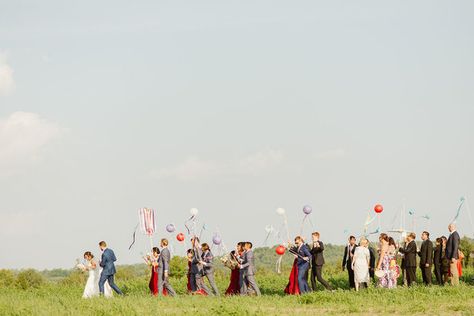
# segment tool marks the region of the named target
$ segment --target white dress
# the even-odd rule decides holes
[[[83,294],[83,298],[91,298],[99,295],[99,287],[98,283],[100,278],[100,274],[102,270],[98,264],[94,270],[90,261],[85,266],[88,270],[89,274]],[[112,290],[107,280],[104,285],[104,297],[112,297]]]
[[[354,255],[355,259],[354,264],[354,281],[357,283],[370,282],[369,267],[368,263],[370,258],[370,253],[368,249],[368,248],[360,246],[356,248]]]

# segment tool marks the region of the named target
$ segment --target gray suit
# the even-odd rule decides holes
[[[203,270],[203,266],[200,262],[202,261],[202,252],[201,248],[197,247],[194,247],[194,253],[193,258],[191,262],[190,280],[191,286],[193,292],[196,291],[204,290],[208,295],[210,292],[203,280],[204,271]]]
[[[163,294],[163,288],[165,288],[170,296],[174,296],[177,294],[176,293],[170,283],[168,277],[165,277],[165,272],[169,273],[169,270],[171,257],[169,249],[165,247],[165,248],[162,249],[160,256],[158,268],[158,290],[159,294]]]
[[[247,295],[250,287],[254,291],[257,296],[260,296],[261,294],[255,278],[255,273],[256,271],[254,261],[254,255],[251,249],[244,252],[241,259],[240,276],[240,291],[241,295]]]
[[[202,255],[202,260],[204,261],[205,265],[203,266],[203,270],[204,274],[207,278],[213,291],[216,296],[219,296],[219,292],[215,282],[214,276],[214,272],[213,261],[214,257],[210,250],[206,250]]]

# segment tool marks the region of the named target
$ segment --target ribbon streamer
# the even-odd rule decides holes
[[[132,250],[131,249],[135,243],[136,239],[136,232],[138,228],[139,224],[137,224],[133,232],[132,241],[132,242],[129,247],[128,250]]]
[[[465,201],[465,198],[463,197],[461,197],[460,202],[460,204],[457,210],[456,216],[454,218],[452,222],[452,223],[456,223],[457,220],[460,214],[460,212]]]

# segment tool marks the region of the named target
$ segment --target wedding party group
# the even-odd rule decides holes
[[[396,244],[395,239],[381,232],[376,250],[371,246],[369,240],[363,235],[357,244],[356,237],[350,235],[348,243],[345,247],[342,262],[342,269],[348,272],[349,287],[358,291],[373,285],[383,288],[396,288],[400,277],[404,278],[402,283],[410,288],[416,281],[417,257],[420,257],[419,264],[424,285],[432,285],[432,270],[439,285],[443,285],[450,280],[451,284],[455,286],[459,284],[459,278],[462,274],[462,264],[463,254],[460,250],[460,237],[454,224],[448,224],[449,237],[442,236],[436,239],[435,246],[431,240],[429,232],[425,231],[421,234],[422,245],[418,250],[415,233],[408,233],[401,244]],[[320,239],[320,232],[312,232],[312,241],[305,243],[303,236],[296,236],[294,242],[288,242],[287,249],[294,257],[294,262],[289,276],[289,280],[284,292],[290,295],[304,294],[316,290],[318,281],[325,289],[333,291],[332,286],[323,278],[324,254],[324,244]],[[219,259],[223,265],[231,270],[229,284],[224,295],[261,295],[256,278],[256,268],[252,242],[238,242],[236,248]],[[220,293],[215,281],[214,256],[208,243],[200,243],[199,237],[195,236],[191,238],[192,248],[187,250],[188,271],[187,276],[187,292],[194,295],[219,296]],[[99,246],[102,252],[101,260],[97,262],[90,251],[84,253],[85,264],[77,265],[81,269],[90,273],[82,297],[88,298],[100,295],[111,297],[113,291],[120,295],[124,295],[114,282],[116,256],[113,250],[109,249],[105,241],[100,241]],[[168,248],[169,240],[162,238],[159,247],[153,247],[151,254],[143,258],[151,270],[149,288],[151,295],[175,296],[176,292],[169,281],[171,253]],[[401,259],[400,265],[396,259]],[[311,279],[311,286],[307,282]]]
[[[415,233],[407,233],[404,242],[398,246],[394,239],[385,233],[379,235],[379,245],[377,249],[378,257],[377,263],[374,249],[370,247],[367,239],[363,236],[357,246],[355,236],[350,236],[348,244],[345,248],[342,268],[347,269],[350,287],[358,290],[362,287],[367,287],[370,282],[375,282],[375,275],[378,279],[377,286],[384,288],[396,288],[399,276],[403,278],[403,284],[409,287],[416,283],[416,270],[419,265],[424,285],[432,285],[432,272],[434,272],[438,285],[443,285],[449,281],[455,286],[459,285],[459,278],[462,274],[462,262],[464,255],[460,249],[460,237],[456,229],[456,225],[452,223],[448,225],[449,237],[442,236],[436,239],[435,246],[430,239],[429,231],[424,231],[421,236],[422,243],[418,250]],[[401,258],[401,265],[397,263],[397,258]],[[417,266],[417,257],[421,258]]]

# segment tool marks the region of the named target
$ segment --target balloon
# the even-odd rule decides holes
[[[178,233],[180,234],[177,234],[176,239],[177,237],[177,240],[181,242],[184,241],[185,237],[186,236],[182,233]]]
[[[274,229],[272,225],[268,225],[265,227],[265,231],[268,233],[270,233],[274,231]]]
[[[307,215],[309,215],[312,211],[312,207],[308,205],[307,205],[303,207],[303,212]]]
[[[383,206],[381,204],[377,204],[376,206],[375,204],[374,211],[377,213],[382,213],[383,211]]]
[[[284,215],[285,213],[285,209],[281,208],[277,208],[276,211],[277,214],[280,215]]]
[[[196,216],[198,213],[199,212],[197,208],[192,208],[190,209],[190,213],[192,216]]]
[[[215,245],[220,245],[222,241],[221,237],[217,235],[215,235],[212,240]]]
[[[277,250],[275,250],[277,254],[281,256],[282,255],[285,253],[286,249],[283,245],[279,245],[276,249]]]
[[[176,228],[175,228],[174,224],[168,224],[166,227],[166,231],[170,233],[174,232]]]

